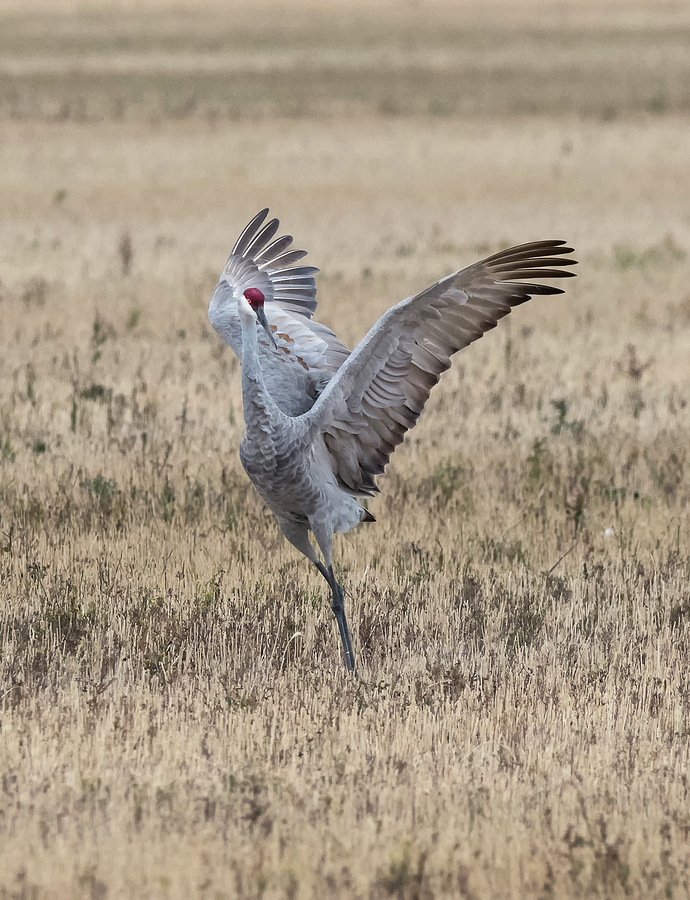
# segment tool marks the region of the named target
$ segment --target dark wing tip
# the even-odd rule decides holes
[[[553,246],[561,248],[559,252],[567,253],[574,252],[574,249],[570,247],[566,247],[567,241],[563,240],[551,240],[543,243]]]
[[[266,207],[254,216],[251,220],[245,227],[236,242],[231,252],[231,255],[242,255],[245,251],[257,233],[259,229],[269,212],[269,208]]]
[[[576,273],[568,268],[578,264],[578,260],[561,258],[563,254],[575,252],[572,247],[564,246],[566,241],[552,240],[524,244],[509,248],[480,263],[497,284],[514,287],[517,294],[513,301],[515,305],[526,300],[529,296],[562,294],[563,290],[547,284],[537,284],[523,281],[522,279],[529,278],[561,279],[575,277]]]
[[[563,289],[555,287],[551,285],[526,284],[522,284],[522,286],[530,296],[533,295],[556,295],[566,293]]]

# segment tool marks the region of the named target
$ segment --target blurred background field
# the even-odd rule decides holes
[[[684,897],[689,895],[690,429],[690,10],[683,3],[549,2],[270,3],[81,3],[5,0],[0,9],[0,781],[0,897],[419,898]],[[205,307],[239,229],[266,204],[319,268],[319,317],[352,347],[388,306],[461,266],[515,242],[567,238],[581,263],[564,296],[533,300],[458,357],[393,461],[371,506],[379,522],[336,541],[336,556],[359,660],[359,681],[346,679],[323,583],[285,542],[243,474],[236,451],[243,431],[238,364],[208,325]]]

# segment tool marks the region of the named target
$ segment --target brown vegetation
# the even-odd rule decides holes
[[[114,12],[8,13],[0,23],[0,209],[0,760],[0,897],[508,898],[688,896],[690,873],[690,441],[690,251],[687,21],[681,8],[588,3],[589,17],[543,3],[506,3],[499,15],[437,2],[372,14],[360,3],[335,23],[307,4],[279,32],[266,3],[257,24],[248,5],[237,18],[209,2],[195,20],[152,0]],[[237,231],[254,211],[267,204],[320,268],[320,317],[352,345],[389,305],[447,272],[512,242],[566,237],[582,262],[564,297],[534,300],[457,358],[388,470],[372,508],[379,522],[338,540],[335,553],[359,660],[359,681],[345,677],[325,585],[284,541],[243,474],[236,454],[242,430],[238,365],[207,324],[205,305]],[[237,73],[233,61],[243,48],[255,61]],[[92,60],[77,78],[73,57]]]

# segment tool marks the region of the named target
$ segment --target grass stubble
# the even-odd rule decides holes
[[[27,69],[17,68],[3,102],[0,381],[0,897],[683,897],[689,890],[690,543],[688,420],[690,357],[688,134],[683,104],[648,106],[627,88],[605,103],[584,76],[572,96],[589,98],[580,110],[553,108],[557,76],[543,108],[505,112],[486,81],[488,108],[467,119],[420,87],[405,106],[383,103],[387,81],[373,79],[374,108],[343,104],[344,74],[327,109],[307,104],[272,119],[279,103],[269,87],[227,118],[195,102],[183,117],[170,110],[161,73],[136,75],[150,86],[135,114],[102,99],[122,89],[116,77],[86,89],[81,118],[36,92],[35,21],[28,13],[2,32]],[[379,522],[336,542],[336,570],[345,585],[360,678],[346,678],[324,585],[283,539],[241,470],[237,454],[242,425],[238,364],[208,326],[204,307],[238,227],[267,203],[320,267],[320,316],[352,345],[389,305],[449,271],[508,244],[545,237],[568,238],[582,262],[564,297],[530,302],[457,359],[391,465],[372,508]],[[126,19],[137,39],[180,31],[164,4],[151,19]],[[65,15],[51,35],[87,35],[97,56],[100,19]],[[615,7],[597,6],[592,40],[624,42]],[[627,23],[650,60],[674,29],[642,29]],[[511,4],[504,33],[477,13],[474,27],[504,35],[534,9]],[[547,16],[552,43],[562,39],[578,72],[567,23]],[[295,43],[322,33],[311,12]],[[678,97],[683,72],[669,85],[654,96]],[[64,104],[65,81],[44,82]],[[166,52],[184,51],[180,35]]]

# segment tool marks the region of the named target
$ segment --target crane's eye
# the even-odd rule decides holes
[[[248,288],[243,294],[254,310],[264,305],[265,297],[261,290],[257,288]]]

